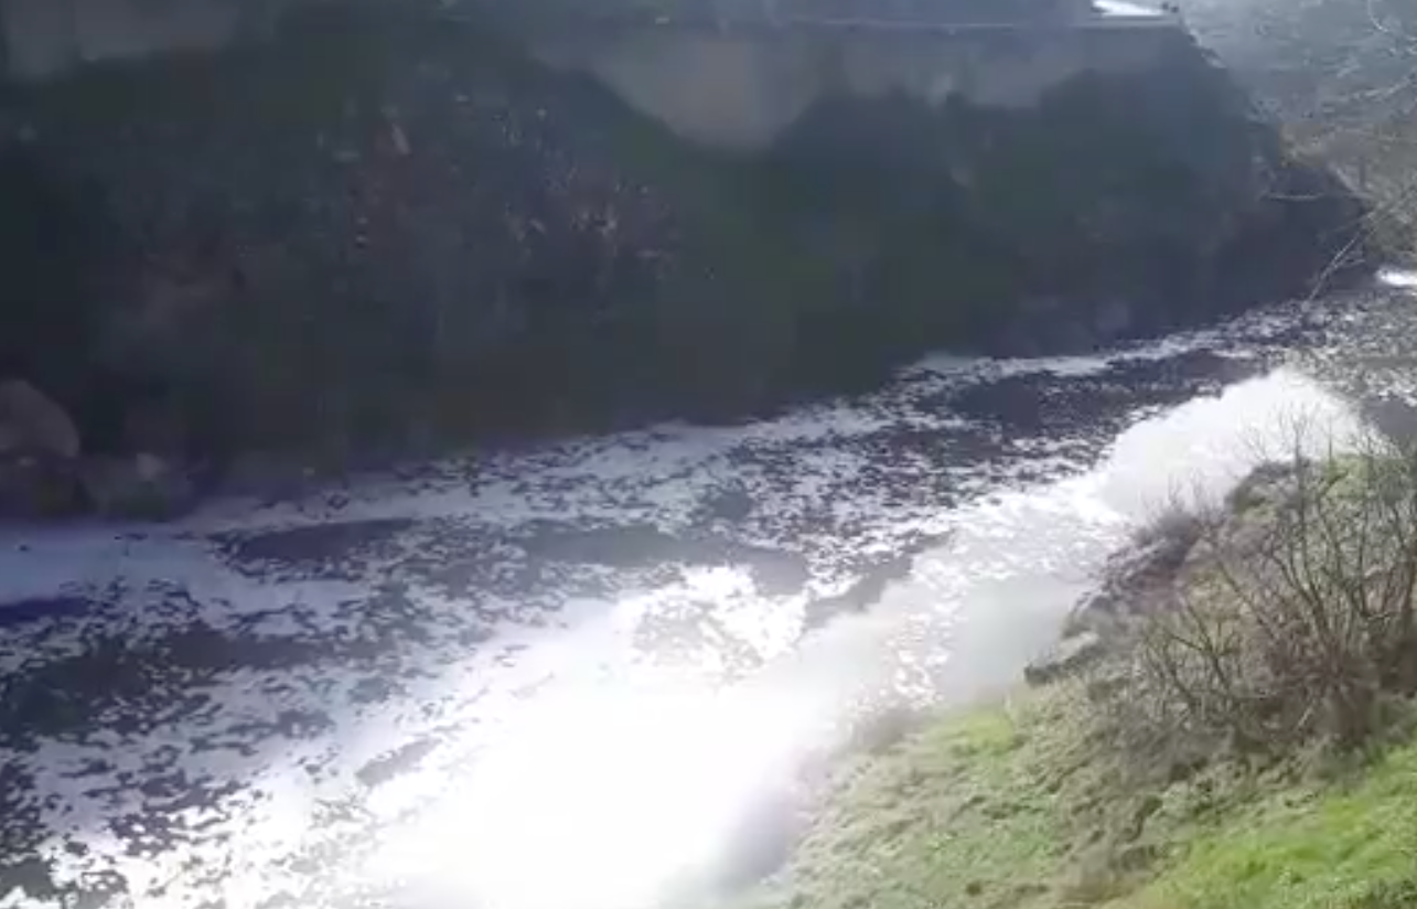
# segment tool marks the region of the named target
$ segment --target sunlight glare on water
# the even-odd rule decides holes
[[[650,688],[611,683],[591,687],[581,686],[541,698],[493,752],[480,760],[466,786],[445,798],[384,860],[437,881],[436,887],[483,909],[635,909],[647,906],[672,878],[709,864],[740,812],[787,763],[812,711],[784,696],[713,691],[706,686],[659,683]]]
[[[1268,375],[1231,386],[1215,398],[1197,398],[1170,411],[1160,418],[1143,421],[1121,433],[1096,473],[1098,498],[1139,524],[1174,505],[1205,507],[1216,503],[1261,462],[1290,459],[1296,452],[1311,456],[1350,449],[1361,436],[1361,422],[1348,403],[1298,372],[1281,368]]]
[[[1390,287],[1406,290],[1417,291],[1417,271],[1411,271],[1391,269],[1380,273],[1379,280],[1384,284]]]

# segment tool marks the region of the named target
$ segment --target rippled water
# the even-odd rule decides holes
[[[1216,495],[1283,441],[1297,414],[1343,434],[1366,415],[1398,429],[1412,425],[1412,278],[1393,275],[1390,288],[1351,300],[1274,308],[1226,327],[1106,356],[1032,361],[927,360],[881,391],[740,428],[664,427],[480,461],[454,460],[364,480],[298,503],[220,502],[183,524],[160,528],[10,529],[0,545],[0,907],[487,907],[491,909],[634,909],[655,905],[670,884],[723,869],[725,843],[741,842],[745,813],[780,791],[807,754],[831,746],[854,718],[903,704],[959,700],[1011,683],[1025,660],[1045,646],[1104,558],[1174,495]],[[770,866],[765,845],[730,858]]]

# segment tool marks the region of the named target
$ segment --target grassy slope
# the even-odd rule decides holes
[[[882,757],[865,760],[845,772],[839,793],[816,823],[787,871],[748,901],[755,907],[810,907],[816,909],[1069,909],[1094,905],[1114,909],[1393,909],[1417,906],[1417,742],[1394,744],[1357,767],[1319,773],[1299,762],[1265,771],[1209,770],[1183,781],[1150,786],[1125,784],[1125,774],[1087,744],[1066,690],[1054,690],[947,717]]]

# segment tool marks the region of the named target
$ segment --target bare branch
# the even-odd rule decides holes
[[[1136,651],[1121,698],[1135,728],[1126,732],[1154,748],[1157,741],[1177,736],[1227,742],[1246,751],[1278,749],[1320,733],[1346,746],[1357,744],[1373,731],[1382,696],[1417,692],[1417,626],[1414,622],[1414,593],[1417,589],[1417,453],[1401,452],[1377,438],[1368,438],[1355,456],[1313,458],[1296,421],[1290,464],[1264,472],[1266,486],[1224,512],[1202,517],[1201,538],[1173,606],[1146,614],[1136,632]]]

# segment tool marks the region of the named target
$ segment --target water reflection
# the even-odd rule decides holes
[[[636,909],[649,906],[671,880],[707,868],[746,804],[763,794],[788,767],[813,712],[794,698],[667,683],[649,690],[610,682],[595,686],[569,687],[542,696],[508,733],[505,743],[478,762],[470,780],[443,796],[432,812],[401,834],[378,856],[376,874],[421,878],[442,895],[498,909]]]

